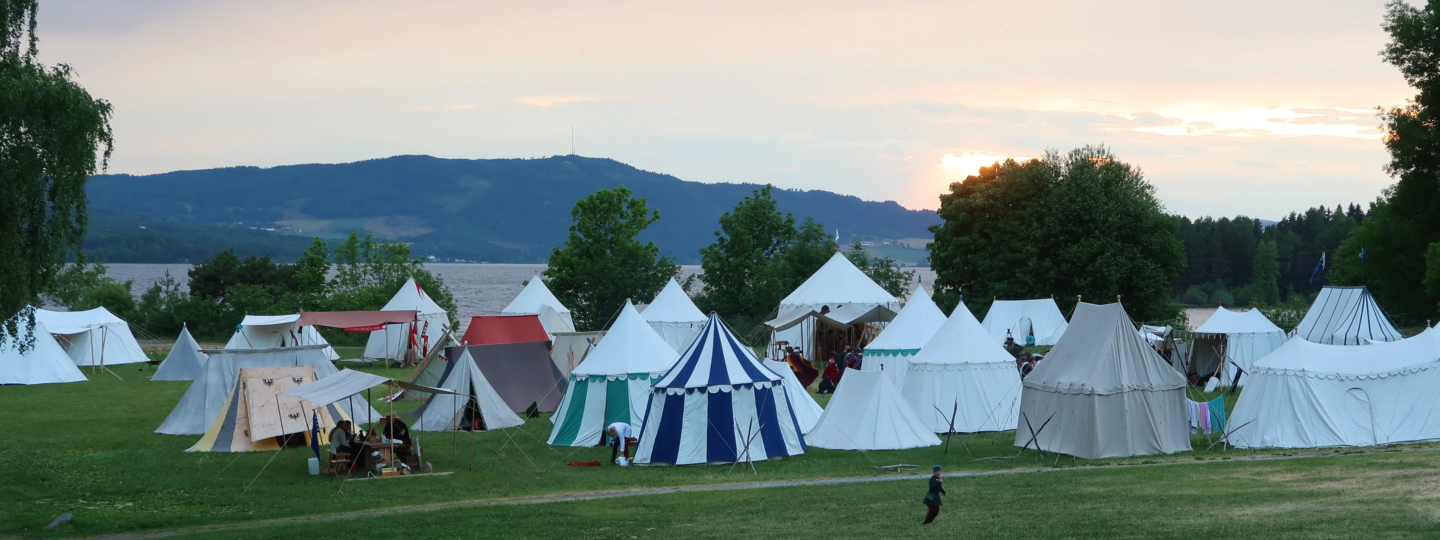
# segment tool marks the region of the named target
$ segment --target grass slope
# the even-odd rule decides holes
[[[32,537],[93,535],[231,523],[439,502],[636,488],[881,475],[873,466],[899,463],[942,464],[952,471],[1234,458],[1255,452],[1197,452],[1175,456],[1093,461],[1039,459],[1033,453],[1014,459],[977,460],[986,456],[1016,456],[1012,433],[965,435],[969,455],[957,440],[948,457],[940,447],[884,452],[849,452],[812,449],[801,457],[756,464],[760,475],[728,474],[728,467],[582,468],[565,466],[566,461],[608,460],[607,448],[556,448],[543,444],[552,426],[545,417],[530,420],[523,428],[478,434],[427,434],[426,459],[451,476],[344,484],[304,472],[308,448],[275,453],[185,453],[198,437],[161,436],[153,433],[190,384],[183,382],[150,382],[150,372],[126,365],[116,371],[123,381],[103,372],[77,384],[0,387],[0,457],[0,534]],[[864,486],[681,495],[554,505],[464,510],[495,533],[496,524],[521,536],[572,536],[594,523],[663,523],[673,533],[695,533],[745,514],[754,516],[735,532],[774,530],[785,535],[803,535],[826,523],[879,531],[914,521],[920,489],[914,485],[868,484]],[[1161,510],[1195,517],[1207,511],[1201,504],[1221,497],[1224,487],[1200,489],[1198,498],[1187,495],[1193,482],[1148,475],[1192,474],[1150,468],[1124,473],[1115,486],[1133,482],[1154,486],[1152,493],[1108,493],[1104,481],[1076,495],[1069,484],[1089,473],[1044,474],[993,481],[998,491],[1009,482],[1033,487],[1017,500],[1004,493],[991,493],[996,531],[1005,531],[1007,500],[1019,510],[1061,504],[1057,512],[1077,514],[1054,523],[1058,527],[1087,522],[1091,531],[1125,532],[1112,517],[1085,516],[1096,512],[1145,515]],[[57,514],[74,512],[74,523],[54,532],[44,528]],[[1150,511],[1131,511],[1129,504],[1154,497]],[[377,368],[365,370],[403,379],[408,371]],[[1317,474],[1342,478],[1352,473],[1319,468]],[[972,505],[959,494],[950,509]],[[1226,464],[1227,475],[1250,476]],[[872,517],[898,512],[894,522]],[[422,536],[459,535],[442,529]],[[417,402],[401,402],[396,411],[415,407]],[[1197,434],[1194,442],[1203,450],[1206,438]],[[237,532],[242,538],[269,535]],[[339,523],[317,528],[341,530]],[[551,512],[568,518],[550,520]]]

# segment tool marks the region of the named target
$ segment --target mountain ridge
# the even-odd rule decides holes
[[[661,219],[641,236],[684,263],[698,262],[698,249],[713,242],[719,217],[761,184],[689,182],[668,174],[647,171],[610,159],[568,155],[543,158],[483,159],[438,158],[424,155],[403,155],[337,164],[308,164],[267,167],[242,166],[178,171],[148,175],[111,174],[94,176],[86,187],[92,209],[138,214],[164,222],[278,230],[282,234],[314,235],[334,239],[356,229],[382,233],[390,239],[410,242],[414,253],[442,258],[497,262],[544,262],[552,248],[564,242],[571,221],[569,212],[575,201],[597,190],[624,185],[661,213]],[[908,210],[893,201],[875,202],[827,191],[774,188],[778,209],[795,214],[798,221],[810,216],[847,239],[853,234],[889,239],[928,238],[927,226],[941,222],[934,210]]]

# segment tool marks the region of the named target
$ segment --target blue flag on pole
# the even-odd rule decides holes
[[[1309,279],[1308,283],[1313,283],[1314,278],[1319,271],[1325,267],[1325,254],[1322,250],[1321,256]],[[1362,260],[1363,258],[1363,247],[1362,249]]]
[[[312,411],[311,443],[311,447],[317,460],[320,458],[319,427],[318,410],[319,409]]]
[[[1363,248],[1359,251],[1359,257],[1362,261],[1363,262],[1365,258],[1367,251],[1365,247],[1361,247]]]

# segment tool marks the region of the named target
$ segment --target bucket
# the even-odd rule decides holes
[[[313,457],[307,459],[308,465],[308,470],[310,475],[315,476],[320,474],[320,468],[319,459]]]

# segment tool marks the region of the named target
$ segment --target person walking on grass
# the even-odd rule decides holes
[[[938,515],[940,508],[943,503],[942,497],[949,495],[943,487],[942,468],[940,465],[934,465],[932,477],[928,479],[929,485],[928,491],[924,499],[924,503],[927,507],[927,513],[923,525],[930,525]]]

